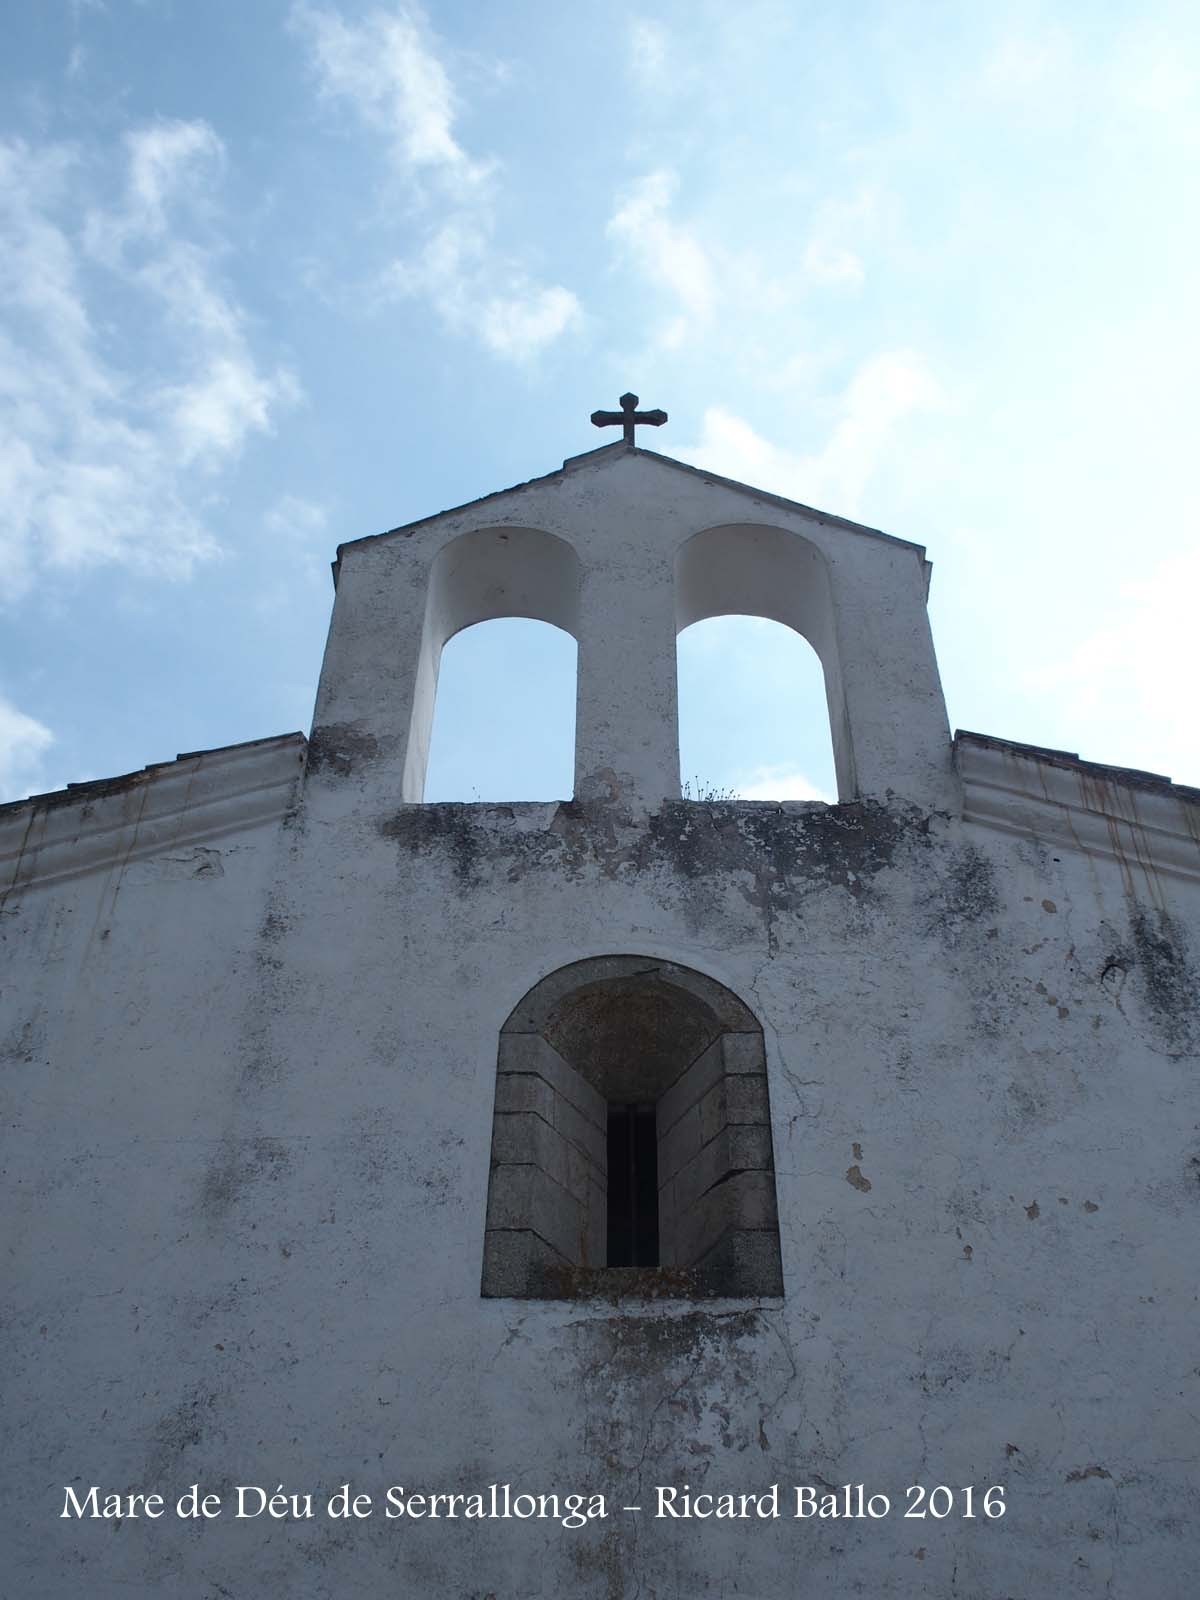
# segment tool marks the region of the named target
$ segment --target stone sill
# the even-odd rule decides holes
[[[537,1290],[519,1297],[523,1299],[604,1303],[614,1305],[632,1302],[673,1302],[689,1304],[710,1300],[737,1301],[741,1303],[782,1302],[783,1295],[769,1293],[731,1294],[728,1287],[712,1281],[702,1270],[667,1267],[584,1267],[564,1265],[545,1269]],[[516,1296],[485,1296],[512,1300]]]

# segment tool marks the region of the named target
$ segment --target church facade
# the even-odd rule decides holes
[[[480,1600],[834,1596],[1190,1596],[1199,1560],[1200,1239],[1200,794],[1163,778],[949,728],[926,613],[929,566],[918,547],[619,442],[533,482],[339,550],[335,604],[312,731],[214,751],[0,808],[4,993],[7,1527],[12,1594],[27,1598],[395,1595]],[[690,622],[726,612],[766,616],[799,630],[822,658],[838,779],[837,804],[680,799],[674,641]],[[422,797],[440,650],[458,630],[496,616],[538,617],[579,640],[575,796],[559,803],[425,804]]]

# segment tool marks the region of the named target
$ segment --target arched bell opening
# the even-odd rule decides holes
[[[783,624],[758,616],[720,615],[697,621],[677,635],[680,762],[684,796],[693,799],[730,798],[833,802],[838,792],[823,669],[819,657],[801,634]]]
[[[693,535],[680,547],[676,559],[676,623],[679,634],[698,622],[717,617],[764,618],[796,631],[812,648],[822,665],[824,697],[839,800],[853,799],[857,792],[854,756],[846,709],[829,570],[824,554],[801,535],[778,527],[756,524],[716,526]]]
[[[439,549],[430,569],[402,789],[405,801],[424,800],[444,646],[457,635],[483,622],[520,618],[550,624],[578,639],[581,572],[578,556],[567,542],[540,529],[515,526],[483,529],[461,535]],[[521,794],[507,794],[506,799],[531,798]],[[573,792],[569,781],[563,795]],[[574,699],[573,677],[569,696]]]
[[[492,619],[461,630],[442,648],[424,794],[427,803],[556,800],[570,797],[573,792],[577,666],[578,648],[570,634],[552,624],[521,617]]]

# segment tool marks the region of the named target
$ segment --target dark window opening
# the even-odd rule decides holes
[[[485,1297],[572,1299],[595,1295],[779,1296],[782,1285],[764,1038],[756,1018],[733,993],[698,972],[646,955],[607,955],[573,963],[545,976],[518,1003],[500,1031],[481,1290]]]
[[[608,1266],[658,1267],[659,1263],[658,1159],[655,1109],[653,1105],[609,1105],[607,1137],[607,1181],[608,1185],[607,1260]]]

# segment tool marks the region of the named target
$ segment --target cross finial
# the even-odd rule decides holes
[[[637,412],[639,397],[631,392],[620,396],[621,412],[596,411],[591,414],[591,422],[598,427],[622,424],[624,443],[635,445],[634,429],[636,425],[662,426],[668,419],[668,414],[660,409],[644,412]]]

